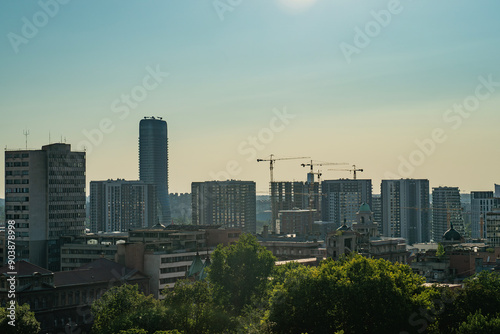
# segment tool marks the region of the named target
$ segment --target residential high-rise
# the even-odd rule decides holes
[[[475,239],[480,238],[486,238],[487,223],[486,220],[486,214],[491,211],[500,204],[500,199],[494,197],[493,191],[472,191],[471,194],[471,237]]]
[[[56,271],[60,270],[60,236],[77,236],[84,233],[86,195],[85,190],[85,152],[73,152],[69,144],[58,143],[43,146],[41,150],[18,150],[5,152],[5,163],[6,219],[16,221],[16,261],[24,260],[47,269]]]
[[[192,221],[193,225],[221,225],[227,228],[241,228],[244,232],[256,234],[256,184],[252,181],[246,181],[229,180],[225,181],[193,182],[191,186],[192,192]]]
[[[271,197],[272,214],[271,221],[271,231],[276,232],[276,223],[280,211],[297,209],[304,210],[309,209],[318,210],[320,203],[320,196],[319,183],[317,182],[283,181],[284,182],[279,181],[270,183],[271,191],[270,189]],[[316,219],[317,213],[314,214],[314,219]]]
[[[372,207],[372,182],[368,179],[340,179],[336,180],[325,180],[321,182],[322,202],[322,220],[335,223],[339,226],[346,222],[350,224],[356,221],[357,213],[361,204],[365,203]]]
[[[432,208],[433,214],[432,232],[433,240],[436,242],[441,242],[444,234],[450,227],[452,223],[454,228],[460,235],[465,236],[465,231],[462,213],[462,209],[460,197],[460,191],[458,187],[435,187],[432,191],[433,204]]]
[[[383,234],[382,215],[382,202],[381,195],[379,194],[373,194],[372,197],[373,220],[377,225],[379,234],[381,235]]]
[[[489,247],[500,247],[500,208],[493,208],[492,211],[487,213],[485,219],[487,227],[487,243]]]
[[[387,237],[401,237],[406,239],[407,243],[411,245],[417,243],[425,242],[430,240],[429,209],[429,180],[425,179],[402,179],[398,180],[382,180],[381,189],[382,223],[382,234]]]
[[[169,199],[168,182],[168,140],[167,123],[160,118],[150,117],[146,117],[140,121],[139,128],[139,179],[144,182],[154,184],[156,188],[157,206],[159,221],[162,225],[167,225],[171,224],[171,215]]]
[[[95,233],[100,232],[113,232],[120,231],[125,232],[140,228],[150,227],[156,224],[156,190],[154,184],[148,184],[142,181],[130,181],[118,179],[119,180],[95,181],[90,182],[90,214],[91,232]]]
[[[496,184],[494,185],[495,187],[495,196],[496,198],[500,198],[500,184]]]

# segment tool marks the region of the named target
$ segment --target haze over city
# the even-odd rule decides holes
[[[365,170],[359,177],[373,180],[373,193],[379,193],[380,180],[389,177],[428,178],[432,187],[442,185],[461,187],[461,191],[490,190],[500,179],[497,175],[500,160],[498,103],[500,99],[499,35],[500,23],[498,16],[500,5],[497,1],[372,1],[276,0],[240,1],[236,6],[216,7],[216,1],[153,2],[94,1],[70,2],[51,9],[53,15],[39,16],[42,9],[37,2],[4,1],[0,5],[0,49],[1,121],[0,142],[9,149],[25,148],[26,131],[28,148],[37,149],[51,142],[67,142],[74,149],[87,149],[86,181],[122,178],[132,180],[138,178],[138,123],[145,116],[162,117],[169,124],[169,192],[189,192],[192,181],[230,178],[257,181],[257,193],[268,193],[269,167],[255,160],[274,154],[278,157],[309,157],[316,160],[354,164]],[[305,159],[276,162],[275,180],[305,180],[307,170],[300,165]],[[352,177],[348,172],[333,172],[323,168],[323,180]],[[4,181],[2,177],[0,191],[4,192]]]

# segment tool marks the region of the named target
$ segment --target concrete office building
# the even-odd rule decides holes
[[[337,180],[325,180],[321,182],[322,200],[322,220],[335,223],[339,226],[346,222],[349,224],[356,221],[356,215],[361,204],[366,202],[371,208],[372,202],[372,182],[368,179],[339,179]]]
[[[465,236],[465,230],[464,226],[460,196],[460,191],[458,187],[437,187],[432,190],[433,206],[433,213],[432,234],[434,242],[441,242],[443,234],[450,228],[451,223],[461,236]]]
[[[495,208],[491,210],[493,211],[487,213],[485,218],[487,229],[486,233],[487,239],[487,243],[489,247],[500,247],[500,208]]]
[[[58,143],[43,146],[41,150],[27,150],[5,151],[5,163],[6,219],[16,221],[16,260],[24,260],[44,268],[54,271],[58,271],[60,267],[60,237],[68,235],[77,236],[84,233],[86,195],[85,190],[85,152],[72,152],[69,144]]]
[[[156,187],[156,193],[159,221],[166,226],[172,223],[169,199],[168,180],[168,140],[167,123],[160,118],[153,117],[149,118],[146,117],[140,121],[139,128],[139,179],[149,184],[154,184]]]
[[[191,186],[192,200],[192,221],[193,225],[220,225],[225,228],[241,228],[244,232],[256,234],[256,184],[252,181],[245,181],[229,180],[227,181],[219,181],[193,182]]]
[[[429,181],[426,179],[401,179],[399,180],[382,180],[381,189],[382,223],[382,235],[388,237],[400,237],[405,239],[407,244],[411,244],[425,242],[430,240],[429,207]]]
[[[270,183],[271,203],[271,211],[272,215],[271,220],[271,232],[279,232],[276,223],[280,211],[297,209],[301,210],[309,209],[318,210],[320,206],[320,191],[318,182],[308,183],[310,182],[290,181],[279,181]],[[320,218],[315,215],[314,219]]]
[[[373,195],[372,196],[372,200],[373,220],[374,222],[378,223],[378,231],[381,236],[383,234],[382,215],[382,199],[380,194],[375,194]]]
[[[487,213],[492,211],[494,207],[498,206],[500,203],[500,199],[494,197],[493,191],[471,191],[471,238],[476,239],[480,238],[482,239],[486,238],[486,232],[487,228],[486,215]]]
[[[118,179],[119,180],[93,181],[90,184],[90,214],[91,232],[95,233],[100,232],[111,232],[120,231],[124,232],[135,229],[147,227],[155,225],[157,221],[156,208],[156,186],[153,184],[147,184],[143,181],[129,181]]]

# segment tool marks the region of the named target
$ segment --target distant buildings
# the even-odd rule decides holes
[[[486,218],[486,214],[491,211],[500,204],[500,199],[494,197],[493,191],[472,191],[471,194],[471,238],[476,239],[480,238],[482,239],[486,238],[487,225]]]
[[[245,181],[229,180],[227,181],[219,181],[193,182],[191,186],[192,192],[192,221],[193,225],[221,225],[226,228],[241,228],[244,232],[256,234],[256,186],[254,181]]]
[[[380,235],[383,235],[383,228],[382,221],[383,223],[382,212],[382,199],[380,194],[375,194],[373,195],[372,196],[372,202],[373,218],[374,222],[378,222],[378,230]]]
[[[327,256],[337,260],[344,255],[356,252],[366,257],[378,259],[382,258],[392,262],[406,263],[407,255],[405,239],[401,238],[379,237],[377,224],[373,220],[373,214],[368,204],[364,203],[359,207],[356,217],[356,221],[351,227],[344,224],[335,231],[329,232],[326,239],[327,251]]]
[[[85,207],[86,199],[85,186],[85,152],[72,152],[69,144],[58,143],[43,146],[41,150],[27,150],[5,151],[5,180],[6,202],[5,206],[6,220],[16,220],[16,259],[28,261],[33,264],[54,271],[60,270],[60,236],[74,236],[83,235],[85,228]]]
[[[314,218],[316,217],[317,211],[308,209],[300,210],[302,209],[297,209],[293,210],[281,210],[279,213],[278,220],[279,232],[282,234],[290,234],[305,235],[312,234],[313,228]]]
[[[120,231],[125,232],[131,229],[142,228],[152,226],[156,223],[157,216],[156,207],[156,186],[153,184],[148,184],[143,181],[129,181],[118,179],[119,180],[95,181],[90,182],[90,214],[91,232],[111,232]]]
[[[169,199],[168,182],[168,140],[167,123],[160,118],[158,119],[154,117],[148,118],[146,117],[140,121],[139,128],[139,179],[149,184],[154,184],[156,187],[156,195],[158,206],[159,218],[159,222],[165,225],[172,224]]]
[[[270,184],[271,211],[272,215],[271,222],[271,232],[279,233],[279,228],[276,224],[280,211],[298,209],[308,209],[310,207],[317,210],[320,204],[319,197],[319,184],[316,182],[311,183],[296,181],[293,182],[289,181],[280,181],[278,182],[273,182]],[[311,199],[309,196],[311,193]]]
[[[430,237],[429,210],[429,180],[425,179],[402,179],[398,180],[382,180],[381,188],[382,222],[382,227],[383,235],[389,237],[401,237],[406,239],[407,243],[411,244],[429,241]]]
[[[207,260],[209,256],[218,244],[228,245],[236,242],[241,234],[241,229],[221,229],[217,226],[195,226],[191,225],[183,226],[170,225],[166,227],[159,224],[152,228],[136,230],[129,233],[129,242],[119,244],[115,259],[118,263],[145,273],[150,277],[149,288],[152,294],[157,298],[162,299],[162,291],[173,287],[177,281],[188,277],[190,268],[195,260],[204,264],[208,265]]]
[[[487,242],[488,246],[493,247],[500,247],[500,208],[496,208],[491,211],[493,212],[488,212],[485,219],[487,228]]]
[[[458,187],[435,187],[432,192],[433,204],[433,214],[432,233],[434,242],[441,242],[444,234],[452,224],[457,231],[463,236],[465,235],[465,231],[460,198],[460,192]]]
[[[17,261],[16,266],[16,300],[20,305],[29,303],[30,311],[35,312],[35,317],[41,324],[41,333],[89,333],[92,326],[93,320],[90,308],[92,303],[99,298],[108,290],[115,286],[126,284],[137,284],[140,291],[147,295],[149,294],[149,277],[136,270],[128,268],[106,259],[100,259],[72,271],[54,272],[25,261]],[[8,296],[9,285],[6,281],[7,273],[11,271],[6,265],[0,268],[0,306],[5,307],[11,298]]]
[[[366,202],[371,208],[372,202],[372,182],[368,179],[340,179],[338,180],[328,180],[322,181],[321,187],[322,195],[322,221],[335,222],[339,226],[345,222],[350,223],[354,222],[356,219],[356,214],[361,204]]]

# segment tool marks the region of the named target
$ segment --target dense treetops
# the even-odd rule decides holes
[[[463,289],[453,291],[446,287],[425,288],[423,278],[412,272],[409,266],[353,255],[337,261],[325,260],[317,267],[307,267],[293,262],[279,267],[274,266],[275,258],[250,235],[243,235],[236,244],[226,247],[219,246],[212,255],[212,263],[205,281],[179,281],[172,290],[164,292],[165,298],[160,301],[140,293],[137,287],[127,285],[113,288],[91,306],[94,319],[93,334],[143,334],[274,333],[326,333],[348,334],[367,333],[420,333],[441,334],[500,333],[500,273],[482,272],[466,281]],[[23,333],[34,333],[39,325],[27,307],[18,307],[20,321],[31,330]],[[5,326],[5,309],[1,309],[0,332],[9,334]]]

